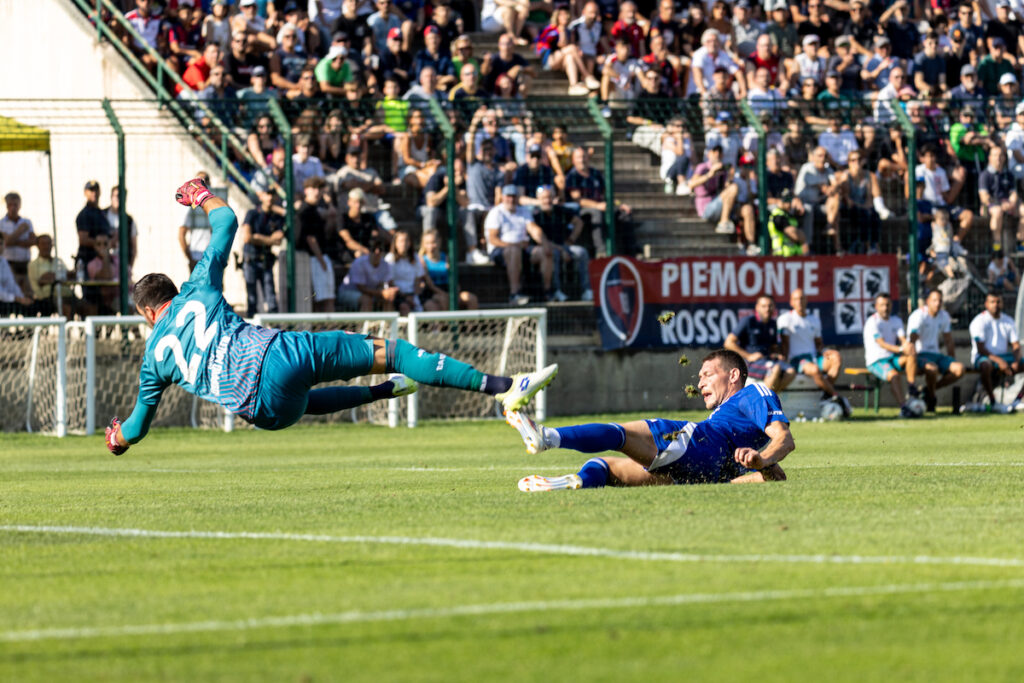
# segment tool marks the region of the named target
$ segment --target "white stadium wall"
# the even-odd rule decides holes
[[[101,186],[100,207],[108,206],[111,187],[117,183],[117,141],[99,103],[102,99],[121,100],[154,99],[154,94],[112,46],[98,43],[96,31],[70,0],[0,0],[0,63],[5,64],[0,102],[0,114],[51,129],[57,253],[69,265],[78,245],[74,219],[84,204],[83,189],[86,180],[97,179]],[[213,159],[182,131],[181,126],[153,102],[142,105],[114,102],[114,109],[125,119],[127,209],[137,222],[139,251],[133,272],[135,279],[151,271],[165,272],[177,282],[187,279],[188,267],[178,243],[178,229],[187,210],[173,202],[173,189],[201,169],[210,171],[213,186],[226,186]],[[0,194],[17,190],[23,198],[22,214],[32,220],[37,233],[54,233],[46,159],[42,153],[0,153]],[[225,295],[233,305],[246,301],[241,273],[230,266],[225,278]],[[234,188],[227,201],[241,218],[251,205],[243,193]],[[72,104],[30,102],[54,99],[91,100]],[[238,238],[233,249],[241,250]]]

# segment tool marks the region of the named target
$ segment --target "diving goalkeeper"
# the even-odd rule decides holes
[[[122,423],[115,417],[106,431],[106,446],[117,456],[146,436],[164,390],[173,383],[200,397],[220,405],[259,428],[271,430],[287,428],[305,414],[324,414],[415,392],[416,382],[495,395],[507,411],[517,411],[556,376],[557,365],[513,377],[489,375],[440,353],[430,353],[401,340],[394,341],[341,331],[317,332],[280,331],[248,324],[232,310],[222,295],[223,274],[238,225],[234,214],[224,201],[214,196],[201,179],[189,180],[176,191],[176,201],[192,208],[202,207],[208,215],[212,230],[211,242],[180,292],[166,274],[148,274],[134,286],[135,307],[153,329],[147,342],[140,374],[138,398],[131,415]],[[339,386],[314,389],[316,384],[378,373],[396,373],[377,386]]]

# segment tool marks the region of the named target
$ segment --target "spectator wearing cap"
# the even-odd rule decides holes
[[[991,106],[994,113],[995,129],[1003,135],[1015,121],[1015,108],[1020,101],[1018,82],[1016,76],[1010,72],[1001,76],[998,83],[999,93],[997,97],[993,98]]]
[[[273,270],[277,258],[272,248],[281,246],[284,240],[284,217],[273,210],[273,195],[265,193],[260,196],[260,204],[247,212],[240,228],[240,232],[243,244],[243,275],[246,286],[247,299],[246,318],[250,318],[260,312],[258,305],[261,297],[266,312],[275,313],[279,310],[274,281]]]
[[[912,60],[914,56],[914,50],[920,43],[920,34],[911,17],[911,9],[907,0],[897,0],[879,16],[879,23],[883,28],[892,45],[892,55],[902,60]]]
[[[76,227],[78,235],[79,245],[76,257],[76,267],[84,268],[96,255],[94,244],[95,238],[99,235],[111,236],[112,230],[98,204],[100,188],[98,181],[90,180],[85,184],[84,191],[86,203],[76,217]]]
[[[332,45],[326,56],[317,63],[314,74],[320,89],[324,94],[339,97],[344,97],[344,84],[354,80],[354,75],[347,59],[348,51],[344,46],[336,46]]]
[[[795,193],[801,200],[805,208],[803,230],[809,244],[814,245],[815,221],[823,218],[826,225],[825,236],[831,239],[833,248],[838,255],[841,251],[837,222],[840,205],[840,193],[834,172],[827,167],[827,151],[820,146],[812,150],[808,162],[801,166],[795,182]]]
[[[816,86],[820,88],[824,85],[825,75],[827,71],[827,60],[819,55],[820,39],[816,34],[810,34],[803,37],[802,42],[802,51],[787,63],[787,76],[793,82],[802,82],[809,77],[814,80]]]
[[[965,64],[960,71],[960,83],[950,90],[949,96],[951,109],[956,112],[968,106],[978,112],[984,108],[986,101],[985,94],[980,84],[975,67],[970,64]]]
[[[537,193],[539,188],[545,186],[555,186],[555,176],[551,167],[542,163],[543,148],[538,144],[531,144],[527,150],[526,162],[518,167],[514,174],[512,183],[522,190],[520,204],[527,206],[537,206],[539,202]]]
[[[580,217],[557,202],[558,197],[556,189],[550,185],[542,185],[537,189],[536,198],[537,204],[533,211],[534,221],[540,228],[552,249],[553,257],[553,300],[564,301],[569,298],[563,291],[563,272],[567,264],[574,263],[579,283],[580,298],[584,301],[593,301],[593,295],[589,282],[589,255],[586,249],[577,243],[584,229],[584,223]]]
[[[484,224],[487,237],[488,255],[494,263],[506,269],[510,294],[509,300],[512,305],[523,306],[529,303],[529,297],[521,292],[524,254],[534,264],[540,267],[545,300],[550,301],[555,297],[552,287],[553,267],[553,251],[543,232],[533,219],[533,213],[526,207],[519,205],[518,187],[508,183],[502,188],[500,203],[488,212]],[[531,245],[531,237],[536,244]]]
[[[631,56],[638,59],[643,57],[646,52],[644,29],[637,21],[637,8],[634,2],[627,0],[619,5],[619,12],[617,21],[611,26],[610,35],[613,40],[623,35],[630,44]]]
[[[835,39],[835,53],[827,62],[828,72],[836,72],[839,77],[838,89],[842,98],[847,100],[860,99],[863,93],[863,83],[861,75],[864,61],[861,55],[852,49],[852,39],[850,35],[843,34]]]
[[[746,98],[746,82],[742,71],[739,66],[720,46],[719,33],[713,29],[708,29],[701,37],[701,47],[695,51],[691,59],[691,77],[687,87],[687,95],[698,93],[702,98],[708,95],[714,84],[714,74],[716,69],[723,68],[736,83],[736,95],[741,98]]]
[[[391,76],[397,81],[401,94],[407,90],[413,73],[413,59],[409,52],[404,49],[401,29],[393,29],[388,33],[387,44],[387,50],[379,56],[377,72],[377,82],[383,82],[386,77]]]
[[[990,52],[980,60],[977,68],[978,78],[981,86],[987,95],[993,96],[999,93],[999,79],[1005,74],[1014,74],[1014,66],[1006,53],[1006,45],[1001,37],[996,36],[989,40]]]
[[[530,12],[530,2],[526,0],[483,0],[480,16],[480,30],[487,33],[504,33],[510,35],[517,44],[523,46],[527,45],[528,41],[521,37],[522,32]]]
[[[1004,142],[1008,153],[1008,165],[1015,178],[1019,181],[1024,179],[1024,102],[1016,104],[1014,122],[1007,131]]]
[[[1024,235],[1024,219],[1021,215],[1019,197],[1016,180],[1007,168],[1007,153],[1001,146],[992,145],[988,152],[988,164],[979,176],[978,189],[982,217],[988,217],[993,246],[1003,244],[1002,233],[1005,221],[1014,224],[1015,236]]]
[[[440,30],[435,26],[428,26],[424,31],[424,48],[417,53],[412,67],[417,79],[424,68],[429,67],[433,69],[436,76],[436,87],[441,90],[449,90],[457,81],[456,73],[450,56],[441,51],[441,37]]]
[[[713,144],[706,148],[707,160],[698,164],[689,180],[689,184],[695,198],[695,205],[698,215],[707,222],[716,224],[715,233],[730,235],[735,234],[735,225],[730,217],[736,200],[738,189],[731,179],[728,167],[723,163],[721,145]]]
[[[231,19],[232,32],[241,31],[252,38],[255,47],[260,51],[271,52],[277,48],[277,40],[268,32],[266,19],[257,13],[257,0],[239,0],[239,13]]]
[[[954,28],[949,33],[950,47],[944,51],[947,84],[959,83],[960,71],[963,66],[978,60],[977,56],[966,40],[966,34],[961,28]]]
[[[502,75],[507,75],[515,85],[514,91],[519,92],[521,86],[528,86],[529,79],[535,76],[535,71],[522,56],[514,52],[514,42],[511,34],[502,34],[498,40],[498,51],[494,53],[487,53],[480,66],[484,89],[490,92],[495,92],[495,86],[497,78]]]
[[[266,77],[266,59],[261,55],[257,55],[248,45],[248,39],[244,31],[237,31],[231,36],[227,49],[222,51],[223,57],[223,63],[226,69],[229,82],[237,89],[250,87],[252,74],[256,67],[263,67]]]
[[[0,240],[5,248],[4,256],[8,263],[15,279],[23,292],[30,292],[30,287],[28,272],[28,267],[31,255],[30,250],[36,243],[36,238],[31,221],[20,215],[21,203],[21,196],[16,192],[10,192],[5,195],[6,213],[0,220]]]
[[[297,50],[297,27],[286,23],[278,33],[280,44],[272,54],[269,61],[270,68],[271,84],[276,88],[283,91],[297,90],[300,84],[299,79],[308,62],[306,56]]]
[[[899,60],[892,58],[891,43],[887,36],[879,36],[874,40],[875,51],[873,55],[867,62],[861,74],[863,82],[872,90],[879,91],[889,85],[889,77],[893,68],[899,66]]]
[[[729,110],[718,111],[714,121],[705,134],[705,147],[709,148],[713,146],[719,147],[722,153],[722,164],[733,168],[737,165],[742,146],[740,137],[733,124],[735,119]]]

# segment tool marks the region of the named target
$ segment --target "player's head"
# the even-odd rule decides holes
[[[147,323],[151,326],[155,324],[157,313],[161,306],[170,301],[178,294],[178,289],[171,279],[164,274],[156,273],[151,273],[140,279],[134,286],[132,293],[136,308],[139,314],[145,318]]]
[[[799,288],[792,290],[790,297],[790,305],[797,314],[803,316],[806,311],[806,302],[807,304],[806,296],[803,290]]]
[[[1001,295],[994,293],[989,293],[986,297],[984,305],[985,309],[994,317],[997,318],[1001,316],[1003,307],[1003,303]]]
[[[763,294],[756,299],[755,306],[755,311],[758,320],[771,320],[775,314],[775,307],[773,299],[770,296]]]
[[[890,317],[892,310],[892,298],[888,293],[884,292],[877,295],[874,302],[875,310],[883,320],[887,319]]]
[[[745,362],[739,354],[733,351],[725,349],[719,349],[709,354],[703,359],[699,374],[698,389],[707,409],[712,410],[717,408],[727,399],[742,388],[745,384],[747,377],[747,367]]]
[[[942,291],[937,288],[930,291],[925,300],[925,305],[930,315],[934,316],[938,314],[942,306],[943,296]]]

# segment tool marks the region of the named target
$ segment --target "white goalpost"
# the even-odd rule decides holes
[[[111,415],[127,416],[133,410],[138,388],[138,374],[151,330],[141,316],[96,316],[77,323],[60,318],[0,319],[0,430],[37,432],[62,436],[69,433],[92,435]],[[261,314],[252,323],[283,330],[340,330],[394,340],[402,337],[417,346],[462,360],[489,374],[509,375],[544,368],[547,354],[547,310],[538,308],[410,314],[406,319],[392,313]],[[330,415],[302,417],[305,423],[367,422],[396,427],[404,421],[412,428],[423,419],[475,419],[500,417],[499,405],[490,395],[421,386],[418,392],[406,398],[373,403]],[[165,391],[152,426],[235,429],[247,424],[217,405],[197,398],[174,384]],[[540,420],[546,416],[545,392],[541,392],[530,408]],[[370,384],[371,377],[359,377],[348,384]]]

